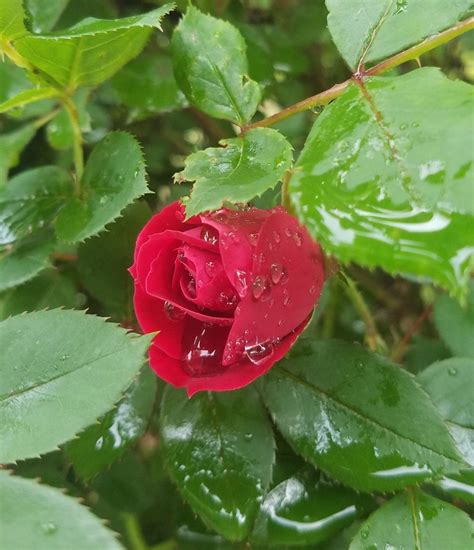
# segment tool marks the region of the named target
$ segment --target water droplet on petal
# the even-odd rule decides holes
[[[257,300],[264,301],[268,301],[271,297],[271,291],[269,283],[267,279],[263,275],[259,275],[254,278],[252,285],[252,293],[253,297]]]
[[[288,306],[290,304],[291,300],[289,296],[287,295],[285,296],[284,296],[283,300],[283,304],[284,306]]]
[[[260,343],[245,348],[245,353],[249,360],[254,364],[258,366],[268,359],[273,355],[274,351],[273,344],[269,341],[264,342]]]
[[[167,301],[165,301],[164,304],[164,310],[167,317],[171,320],[176,321],[181,320],[185,317],[186,313],[181,309],[179,307],[175,307],[174,305]]]
[[[236,243],[238,243],[240,240],[239,236],[234,232],[230,231],[232,232],[229,232],[227,236],[228,236],[229,239]]]
[[[272,283],[276,284],[280,283],[283,279],[288,277],[287,271],[281,264],[277,263],[273,263],[270,268],[270,272]]]
[[[218,233],[217,230],[211,227],[204,227],[201,229],[201,233],[200,235],[203,240],[209,243],[214,245],[218,243],[219,239]]]
[[[244,297],[246,295],[248,287],[246,272],[237,269],[235,273],[234,284],[235,287],[240,297]]]
[[[222,344],[227,333],[228,328],[210,324],[198,324],[195,331],[186,331],[183,336],[183,347],[184,351],[183,365],[184,369],[192,376],[208,376],[220,371],[222,368]]]
[[[210,278],[213,278],[216,274],[217,269],[215,264],[216,263],[211,260],[205,262],[205,270],[207,274]]]
[[[234,306],[236,304],[238,297],[234,294],[229,294],[223,291],[219,295],[218,299],[219,303],[220,303],[225,306],[230,307]]]
[[[273,238],[274,240],[277,244],[281,242],[281,236],[279,232],[277,231],[273,231]]]
[[[302,237],[301,233],[300,233],[296,231],[296,232],[293,233],[293,239],[297,247],[301,247],[302,245]]]
[[[195,298],[196,296],[196,282],[194,277],[190,277],[190,278],[187,284],[187,290],[191,298]]]
[[[317,287],[314,285],[310,287],[309,292],[312,296],[313,295],[317,292]]]
[[[248,235],[248,238],[251,245],[255,247],[257,244],[259,235],[257,234],[259,233],[252,233]]]

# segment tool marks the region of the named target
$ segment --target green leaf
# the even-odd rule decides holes
[[[100,232],[106,224],[111,222],[119,216],[121,211],[131,202],[148,191],[146,179],[144,158],[140,146],[134,137],[124,132],[114,132],[107,135],[93,150],[86,164],[84,174],[80,185],[81,189],[81,199],[75,198],[68,202],[57,218],[56,225],[56,232],[59,239],[68,242],[74,242],[81,241]]]
[[[356,345],[335,341],[304,342],[264,378],[264,398],[273,418],[285,438],[299,454],[343,483],[363,491],[389,491],[443,472],[456,471],[463,465],[448,431],[435,408],[411,376],[384,358]]]
[[[123,548],[118,542],[114,533],[105,528],[101,520],[92,514],[89,510],[74,499],[65,495],[61,491],[36,482],[11,475],[4,471],[0,471],[0,496],[2,545],[6,548],[34,548],[38,550],[63,550],[67,548],[78,550],[94,549],[109,550],[119,550]]]
[[[17,129],[5,134],[0,134],[0,149],[1,153],[0,158],[0,188],[6,183],[9,169],[13,167],[18,163],[21,152],[36,134],[36,129],[34,124],[27,124]]]
[[[474,504],[474,469],[464,470],[462,473],[455,476],[445,477],[436,482],[436,487],[449,496],[454,499],[459,499],[470,504]]]
[[[73,90],[82,85],[94,86],[108,79],[131,59],[141,52],[149,36],[151,27],[161,29],[161,19],[173,9],[173,4],[167,4],[148,13],[121,19],[103,19],[87,18],[67,30],[41,35],[31,35],[15,40],[14,45],[18,52],[32,64],[54,79],[60,86]]]
[[[40,237],[20,243],[14,246],[9,245],[2,249],[0,246],[0,291],[3,291],[23,283],[31,279],[48,266],[50,266],[49,255],[54,250],[54,241],[49,237],[40,235]]]
[[[148,117],[181,108],[187,106],[186,98],[177,85],[173,72],[171,58],[159,52],[151,52],[143,55],[128,64],[112,78],[112,85],[122,103],[129,108],[129,120],[141,120]]]
[[[178,391],[168,386],[165,392],[161,409],[161,442],[171,475],[183,496],[206,523],[229,540],[241,540],[248,534],[260,502],[268,487],[271,479],[274,456],[274,443],[272,429],[256,391],[252,388],[226,393],[201,392],[189,400],[184,391]]]
[[[74,284],[71,280],[56,270],[51,269],[41,273],[31,281],[11,290],[0,298],[0,319],[2,319],[28,311],[57,308],[57,307],[74,308],[80,304],[80,297]]]
[[[419,491],[411,490],[392,499],[373,514],[362,526],[350,545],[350,550],[361,550],[385,548],[428,550],[465,550],[472,546],[472,523],[468,515],[459,509],[445,502]]]
[[[35,234],[38,230],[51,224],[68,198],[72,196],[72,182],[67,172],[56,166],[44,166],[44,167],[28,170],[12,178],[7,186],[0,188],[0,245],[13,243],[29,235]]]
[[[24,0],[24,7],[29,17],[28,24],[32,31],[36,33],[42,33],[50,31],[55,26],[70,0]]]
[[[121,457],[124,453],[145,431],[153,405],[156,391],[156,376],[147,365],[142,370],[141,374],[131,385],[119,403],[96,424],[89,427],[74,440],[68,443],[65,448],[67,456],[74,466],[75,471],[84,479],[89,479]]]
[[[134,283],[127,270],[133,264],[133,254],[137,235],[151,216],[151,211],[145,202],[138,202],[129,206],[124,212],[122,217],[109,226],[108,231],[81,244],[78,251],[79,255],[78,266],[81,281],[86,289],[98,302],[104,306],[105,311],[122,321],[133,322],[133,301]]]
[[[356,69],[360,62],[371,62],[383,59],[440,32],[450,27],[468,15],[473,6],[472,0],[457,0],[450,2],[443,0],[431,0],[428,7],[426,3],[413,0],[352,0],[349,4],[344,0],[325,0],[329,11],[328,26],[334,41],[345,60],[352,69]]]
[[[227,201],[237,203],[244,203],[272,188],[281,180],[286,170],[290,169],[292,162],[292,148],[286,139],[276,130],[264,128],[257,128],[246,133],[241,137],[220,141],[223,147],[206,149],[192,154],[185,160],[185,170],[175,175],[175,181],[195,181],[190,199],[186,204],[187,217],[206,211],[218,209]]]
[[[459,296],[463,295],[474,256],[474,235],[472,231],[474,200],[472,150],[469,137],[471,132],[470,116],[473,106],[472,88],[465,83],[450,81],[435,68],[423,68],[399,77],[366,79],[363,90],[355,83],[322,113],[314,125],[296,165],[288,188],[297,214],[327,251],[335,254],[343,262],[353,261],[369,267],[379,266],[391,273],[402,273],[434,281]]]
[[[0,5],[0,51],[2,48],[2,42],[8,42],[27,33],[24,23],[24,13],[22,4],[22,0],[3,0]]]
[[[71,310],[51,310],[24,314],[0,322],[0,347],[2,351],[0,362],[0,431],[2,442],[0,453],[0,463],[9,463],[15,460],[31,457],[53,450],[56,446],[68,440],[110,409],[129,385],[143,363],[143,355],[151,338],[128,334],[125,330],[94,316]]]
[[[474,357],[474,281],[470,280],[468,288],[467,304],[463,307],[455,300],[446,295],[441,295],[436,301],[434,305],[434,319],[436,327],[443,340],[454,354],[459,356]]]
[[[307,471],[293,476],[279,484],[266,495],[263,502],[252,533],[252,541],[258,544],[296,545],[309,544],[316,544],[326,540],[354,521],[366,503],[366,499],[348,489],[342,488],[318,478],[315,472]]]
[[[23,107],[31,103],[55,97],[59,95],[59,92],[55,89],[51,87],[40,87],[38,88],[33,88],[25,90],[5,101],[0,104],[0,113],[6,112],[12,109]]]
[[[474,382],[474,359],[462,358],[451,358],[433,364],[418,375],[418,379],[431,398],[447,425],[463,457],[470,465],[474,467],[474,402],[473,398]]]
[[[214,117],[229,120],[241,125],[249,121],[254,114],[261,99],[261,92],[257,83],[249,79],[245,43],[240,33],[232,24],[205,14],[190,6],[174,32],[171,44],[175,75],[179,85],[190,102],[206,113]]]

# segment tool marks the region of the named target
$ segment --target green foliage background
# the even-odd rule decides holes
[[[156,0],[0,0],[0,375],[0,459],[1,545],[6,548],[167,550],[179,548],[285,548],[463,550],[471,547],[474,504],[474,287],[472,279],[474,241],[473,106],[474,52],[472,2],[433,0],[199,0],[172,5]],[[282,203],[306,225],[328,254],[328,279],[312,322],[292,352],[267,375],[244,390],[220,394],[201,393],[192,398],[161,383],[144,364],[149,336],[138,336],[132,305],[133,283],[128,273],[137,233],[154,212],[182,196],[190,215],[227,204],[250,202],[264,209]]]

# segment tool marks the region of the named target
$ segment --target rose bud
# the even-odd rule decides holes
[[[138,322],[145,333],[158,331],[149,350],[150,365],[159,377],[177,387],[186,387],[189,396],[202,390],[223,391],[241,388],[265,373],[287,353],[307,324],[320,294],[324,280],[323,258],[319,247],[299,223],[281,207],[268,210],[249,208],[238,210],[224,209],[185,220],[184,205],[176,201],[154,216],[143,229],[137,239],[133,265],[130,270],[135,282],[134,306]]]

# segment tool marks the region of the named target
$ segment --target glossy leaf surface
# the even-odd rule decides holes
[[[436,301],[434,305],[434,319],[436,327],[440,335],[451,351],[455,355],[463,357],[474,357],[474,281],[470,280],[468,287],[468,291],[466,304],[461,305],[455,300],[446,295],[441,295]]]
[[[364,491],[391,490],[425,479],[444,471],[456,471],[462,464],[448,431],[435,408],[411,376],[385,359],[358,346],[341,341],[302,342],[291,355],[270,372],[265,378],[264,393],[266,403],[274,420],[285,438],[299,454],[343,483]]]
[[[28,170],[12,178],[7,186],[0,188],[0,245],[10,244],[35,233],[39,230],[51,224],[61,208],[73,193],[72,182],[67,172],[56,166],[44,166],[44,167]]]
[[[473,8],[472,0],[430,0],[430,4],[416,0],[353,0],[349,3],[344,0],[325,0],[329,11],[328,26],[334,41],[342,55],[350,67],[355,69],[360,61],[371,62],[381,60],[409,47],[453,25],[458,21],[469,15],[469,10]],[[429,9],[429,17],[426,16]]]
[[[463,457],[472,467],[474,464],[474,359],[456,357],[435,363],[419,374],[418,379],[429,395],[445,421]]]
[[[171,42],[175,75],[179,85],[191,103],[206,113],[214,117],[229,120],[238,124],[243,124],[251,119],[260,101],[261,95],[258,84],[249,78],[245,43],[239,31],[230,23],[204,14],[190,6],[174,33]]]
[[[95,424],[91,426],[66,445],[66,454],[73,464],[75,470],[82,478],[89,479],[121,457],[128,448],[136,442],[146,429],[154,401],[156,389],[156,376],[149,367],[145,366],[137,378],[128,389],[124,396],[116,406]]]
[[[2,544],[5,548],[34,548],[38,550],[63,550],[67,548],[78,550],[94,549],[109,550],[119,550],[123,548],[119,543],[115,534],[106,528],[101,520],[95,516],[75,499],[66,495],[61,491],[36,482],[11,475],[4,471],[0,471],[0,496]]]
[[[161,29],[161,19],[174,8],[171,3],[145,14],[121,19],[103,19],[87,18],[67,30],[41,35],[29,35],[15,41],[14,46],[30,63],[54,79],[60,86],[73,90],[82,85],[96,85],[109,78],[118,70],[142,50],[149,36],[151,27]]]
[[[10,245],[6,247],[0,248],[0,292],[21,284],[31,279],[47,267],[51,265],[49,259],[49,254],[54,250],[54,241],[47,236],[40,235],[38,239],[28,240],[12,247]]]
[[[1,296],[0,301],[0,319],[2,319],[25,312],[30,312],[35,310],[50,309],[61,307],[70,308],[76,308],[80,303],[80,295],[77,291],[76,287],[71,279],[63,275],[58,270],[50,269],[41,273],[32,280],[13,289]]]
[[[450,504],[416,490],[413,490],[393,498],[373,514],[362,526],[350,545],[350,550],[358,550],[396,548],[440,550],[448,549],[453,550],[465,550],[472,546],[472,522],[466,513]]]
[[[105,225],[117,218],[125,207],[148,190],[146,182],[145,165],[143,155],[139,144],[131,135],[124,132],[114,132],[107,135],[100,143],[96,145],[87,161],[81,184],[81,199],[74,198],[68,202],[57,218],[56,231],[59,239],[69,242],[81,241],[101,231]]]
[[[325,248],[344,262],[353,261],[368,267],[379,266],[391,273],[403,273],[434,281],[459,296],[464,293],[470,267],[473,263],[474,237],[472,230],[474,202],[471,117],[474,96],[470,86],[461,82],[452,82],[434,68],[423,68],[399,77],[367,79],[363,89],[355,84],[325,110],[315,123],[297,163],[289,185],[292,201],[299,216]]]
[[[27,33],[24,23],[24,14],[22,4],[22,0],[3,0],[0,5],[0,51],[1,49],[1,42],[13,40],[18,37]]]
[[[220,393],[202,392],[188,399],[185,392],[176,390],[168,386],[165,392],[161,410],[161,435],[164,453],[171,475],[183,496],[207,524],[230,540],[242,540],[249,531],[261,500],[270,483],[274,456],[274,445],[272,429],[256,391],[251,387],[237,391]]]
[[[0,463],[6,463],[38,455],[52,450],[109,410],[129,385],[143,363],[150,338],[129,335],[126,331],[97,317],[70,310],[51,310],[20,315],[0,322],[0,346],[2,350],[0,361],[1,382],[0,389],[0,428],[2,443],[0,454]]]
[[[315,544],[326,540],[345,527],[353,522],[360,510],[364,508],[365,499],[350,490],[331,484],[320,479],[316,472],[302,472],[280,483],[267,494],[263,502],[252,533],[252,540],[257,543],[264,544],[286,544],[290,545]]]
[[[292,149],[287,140],[278,132],[272,129],[259,128],[250,131],[241,137],[221,141],[222,148],[210,148],[194,153],[187,158],[184,170],[175,176],[176,181],[195,181],[190,199],[186,204],[187,217],[206,211],[218,209],[226,202],[245,203],[276,185],[291,166],[292,160]]]
[[[9,169],[17,165],[22,151],[35,135],[36,129],[33,124],[27,124],[8,133],[0,134],[0,149],[1,153],[0,158],[0,188],[6,183]]]

